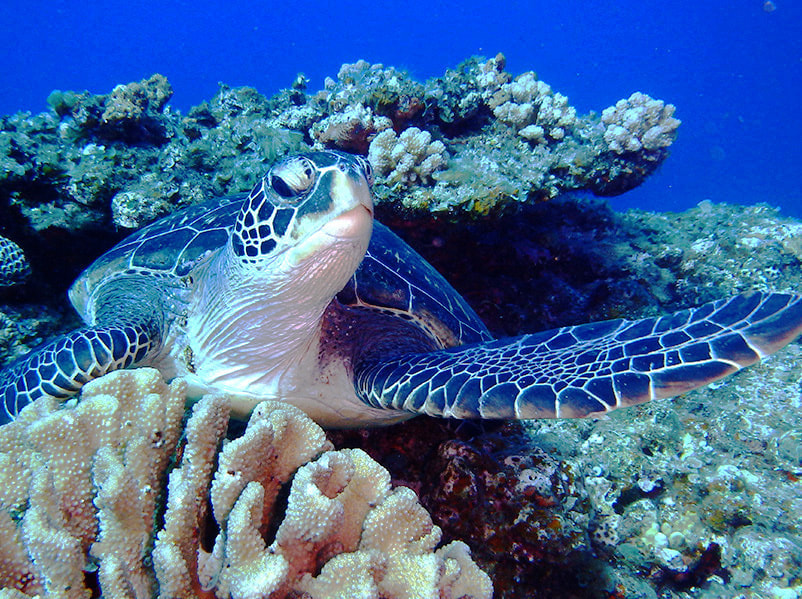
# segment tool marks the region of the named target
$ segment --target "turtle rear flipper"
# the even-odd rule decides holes
[[[783,347],[802,332],[802,296],[776,293],[749,293],[660,317],[635,321],[617,320],[568,327],[514,338],[427,353],[411,354],[356,366],[355,385],[359,397],[369,405],[455,418],[576,418],[590,416],[650,400],[674,396],[715,381],[753,363]]]
[[[76,394],[84,384],[111,371],[131,366],[139,362],[159,344],[148,327],[132,324],[124,324],[77,330],[45,344],[0,372],[0,397],[3,401],[3,408],[0,412],[0,423],[13,420],[24,406],[36,399],[47,396],[57,399],[66,399]]]

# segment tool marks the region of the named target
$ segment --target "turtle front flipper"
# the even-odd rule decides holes
[[[24,406],[36,399],[47,396],[57,399],[66,399],[76,394],[84,384],[111,371],[132,366],[139,362],[159,344],[147,326],[130,324],[109,326],[74,331],[45,344],[0,372],[0,397],[3,401],[3,409],[0,413],[0,423],[13,420]]]
[[[0,287],[10,286],[22,282],[31,274],[31,270],[21,248],[16,244],[7,238],[0,236]]]
[[[568,327],[504,340],[394,358],[357,365],[355,383],[358,396],[369,405],[445,417],[517,419],[586,417],[659,398],[671,397],[715,381],[753,363],[789,343],[802,332],[802,296],[776,293],[749,293],[660,317],[635,321],[617,320]]]

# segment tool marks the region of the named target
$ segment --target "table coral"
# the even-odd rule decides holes
[[[99,590],[104,597],[285,597],[302,593],[310,597],[491,597],[490,579],[474,564],[464,543],[453,542],[436,550],[442,534],[409,488],[391,488],[389,473],[359,449],[334,451],[322,430],[300,411],[284,404],[265,402],[256,407],[242,437],[225,441],[231,401],[224,395],[206,395],[196,405],[184,427],[185,383],[179,379],[166,386],[155,369],[113,372],[86,385],[79,401],[61,407],[40,400],[25,408],[16,422],[0,427],[0,464],[6,481],[0,488],[0,584],[6,597],[46,595],[61,597],[90,597]],[[280,500],[282,486],[292,481],[286,506]],[[176,464],[166,478],[170,460]]]

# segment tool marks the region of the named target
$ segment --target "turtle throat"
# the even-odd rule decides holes
[[[208,264],[207,284],[199,295],[187,321],[187,338],[192,358],[191,368],[202,383],[210,388],[268,398],[280,399],[297,392],[305,372],[316,362],[323,314],[337,292],[343,288],[358,266],[366,251],[371,231],[371,213],[360,206],[361,211],[344,214],[307,238],[303,243],[279,253],[258,268],[239,262],[229,247]]]

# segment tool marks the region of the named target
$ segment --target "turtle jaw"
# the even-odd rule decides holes
[[[366,230],[369,234],[372,230],[373,212],[372,207],[368,207],[363,205],[359,205],[335,218],[321,228],[321,233],[327,235],[335,240],[345,241],[349,239],[356,239],[364,236]]]

